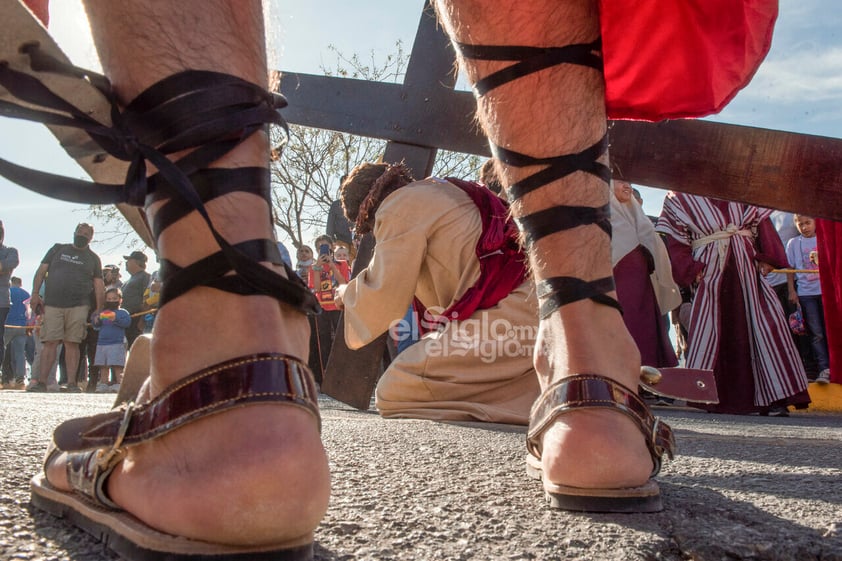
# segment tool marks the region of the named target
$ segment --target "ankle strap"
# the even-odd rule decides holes
[[[275,353],[266,353],[233,359],[205,369],[168,387],[154,399],[146,403],[130,404],[103,414],[69,420],[58,426],[54,433],[54,444],[62,451],[81,451],[102,448],[112,448],[111,452],[157,438],[187,423],[237,407],[257,403],[272,403],[298,406],[309,412],[320,422],[315,384],[306,365],[294,357]]]

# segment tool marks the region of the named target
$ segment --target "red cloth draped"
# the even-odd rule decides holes
[[[469,318],[475,311],[493,307],[523,283],[527,273],[524,255],[519,245],[517,228],[510,216],[507,204],[487,188],[474,182],[449,177],[445,180],[461,189],[472,199],[479,210],[482,222],[482,233],[477,243],[476,252],[480,265],[480,276],[476,283],[440,315],[441,320],[433,320],[434,324],[448,320]],[[423,305],[416,298],[413,305],[419,317],[425,317]],[[422,332],[428,332],[432,326],[421,323]]]
[[[600,7],[606,86],[606,101],[609,119],[656,120],[705,116],[720,111],[751,79],[769,49],[778,8],[778,0],[601,0]]]
[[[24,4],[28,7],[43,24],[46,28],[49,22],[49,0],[24,0]]]
[[[825,322],[826,334],[830,360],[831,381],[842,384],[842,222],[833,221],[822,219],[817,219],[817,249],[819,256],[819,266]]]

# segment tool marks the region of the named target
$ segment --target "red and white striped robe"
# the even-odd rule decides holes
[[[754,370],[754,405],[765,406],[807,389],[807,381],[799,356],[790,336],[779,301],[771,287],[760,278],[755,262],[754,238],[734,235],[728,240],[726,258],[730,254],[734,257],[742,292],[748,326],[748,349]],[[727,203],[727,213],[723,213],[705,197],[671,192],[666,198],[657,230],[688,246],[692,246],[694,241],[730,228],[740,230],[756,230],[760,221],[772,214],[770,210],[739,203]],[[712,242],[692,250],[693,259],[703,265],[702,278],[697,287],[693,302],[689,331],[690,344],[686,361],[687,367],[713,369],[717,361],[720,338],[728,335],[726,326],[721,325],[719,295],[723,275],[717,242]]]

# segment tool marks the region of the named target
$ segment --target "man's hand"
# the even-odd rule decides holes
[[[43,312],[43,302],[41,298],[37,293],[33,293],[30,298],[30,309],[34,315],[41,315]]]
[[[770,265],[770,264],[763,262],[758,262],[758,269],[760,273],[763,277],[765,277],[775,268]]]

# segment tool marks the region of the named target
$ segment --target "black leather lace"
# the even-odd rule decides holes
[[[488,46],[457,43],[456,47],[464,58],[487,61],[511,61],[511,64],[479,80],[473,88],[477,96],[483,96],[493,89],[530,74],[561,64],[573,64],[591,68],[602,73],[601,39],[589,43],[568,45],[561,47]],[[578,171],[587,172],[609,183],[611,176],[610,168],[597,160],[608,150],[607,133],[594,144],[578,153],[542,158],[526,155],[491,143],[491,149],[495,158],[508,165],[516,167],[547,166],[541,170],[508,187],[509,200],[513,202],[529,193]],[[611,237],[610,206],[594,207],[560,205],[516,218],[528,246],[553,233],[594,224]],[[539,283],[538,296],[542,301],[540,312],[542,320],[562,306],[580,300],[587,299],[622,310],[618,302],[606,294],[615,288],[613,278],[609,277],[588,282],[571,277],[552,277]]]
[[[200,213],[221,251],[198,262],[205,265],[180,268],[166,261],[162,265],[163,278],[162,305],[196,286],[208,286],[233,293],[267,295],[305,311],[317,313],[320,309],[312,293],[285,264],[288,280],[258,262],[283,263],[273,240],[253,240],[232,246],[215,229],[204,203],[222,195],[241,190],[268,198],[270,186],[267,168],[205,169],[211,162],[216,161],[254,133],[270,124],[288,128],[278,110],[286,105],[286,99],[245,80],[222,73],[190,70],[177,73],[152,85],[121,109],[106,77],[62,62],[41,51],[35,44],[22,47],[35,71],[56,73],[91,82],[111,104],[111,125],[100,123],[46,87],[38,78],[0,64],[0,85],[24,104],[0,100],[0,115],[83,130],[106,154],[129,163],[125,181],[122,185],[83,181],[25,168],[0,159],[0,175],[27,188],[50,197],[77,203],[146,205],[166,199],[152,226],[156,239],[165,228],[192,211]],[[189,154],[173,162],[166,155],[188,150]],[[147,162],[159,171],[147,178]]]

